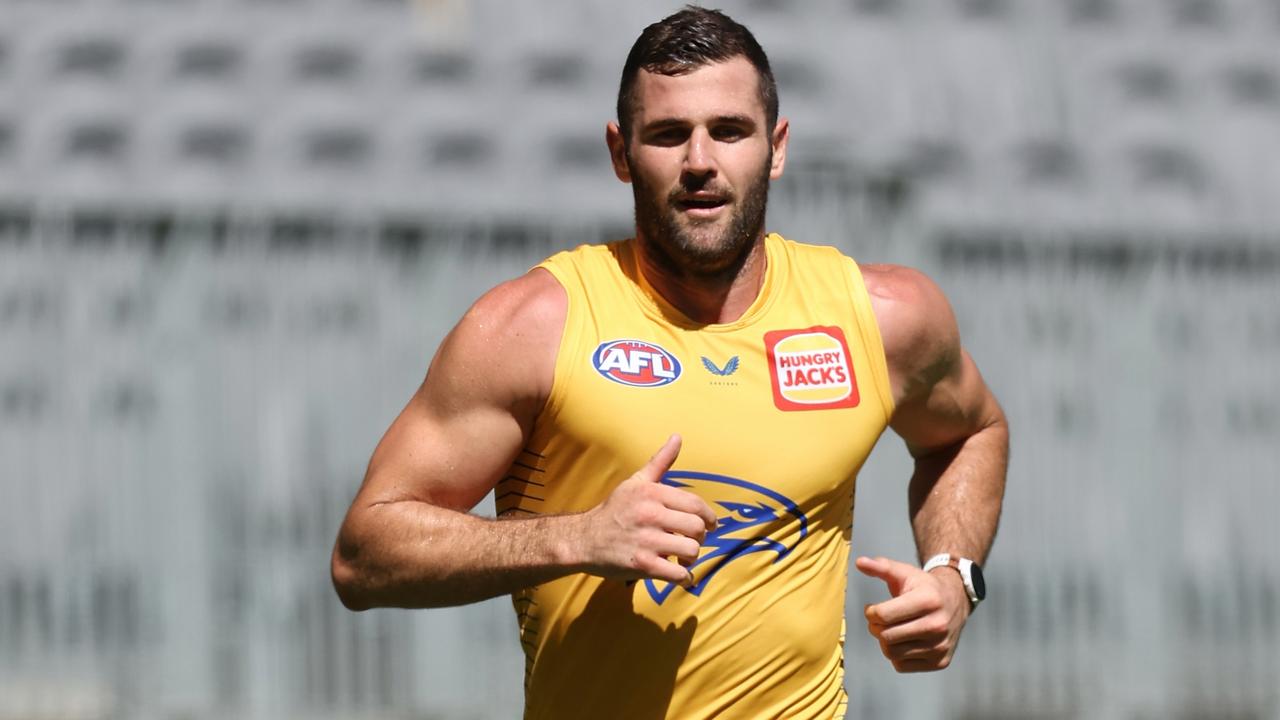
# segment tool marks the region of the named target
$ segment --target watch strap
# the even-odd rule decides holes
[[[960,574],[965,591],[971,605],[971,609],[975,608],[982,599],[973,581],[973,570],[975,563],[971,559],[953,556],[949,553],[940,553],[927,560],[922,568],[924,572],[929,572],[934,569],[945,566],[954,568]]]

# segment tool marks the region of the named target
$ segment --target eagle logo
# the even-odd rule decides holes
[[[698,597],[718,572],[736,559],[755,552],[776,552],[775,563],[786,557],[808,534],[808,519],[793,501],[776,491],[742,479],[704,472],[673,470],[664,474],[662,481],[666,485],[695,491],[719,512],[717,528],[705,536],[700,556],[689,568],[695,583],[685,591]],[[662,604],[679,585],[660,580],[646,579],[644,585],[655,603]],[[798,523],[798,530],[791,529]]]

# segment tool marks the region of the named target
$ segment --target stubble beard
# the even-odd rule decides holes
[[[711,281],[731,281],[743,266],[756,239],[761,236],[766,213],[771,158],[767,158],[760,171],[738,197],[740,201],[734,206],[728,223],[721,228],[713,223],[682,224],[676,198],[682,193],[705,189],[705,182],[694,186],[686,184],[668,194],[665,209],[659,206],[655,192],[639,174],[633,174],[632,181],[637,231],[644,239],[653,260],[665,270],[678,276]]]

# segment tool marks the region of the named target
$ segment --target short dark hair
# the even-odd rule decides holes
[[[629,139],[632,116],[635,110],[634,90],[640,70],[671,76],[683,75],[706,65],[744,56],[756,69],[759,76],[759,95],[765,111],[770,134],[776,125],[778,114],[778,97],[776,83],[765,52],[748,29],[720,11],[690,5],[677,12],[647,27],[632,46],[624,65],[617,101],[618,123],[624,139]]]

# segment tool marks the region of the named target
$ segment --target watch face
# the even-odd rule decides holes
[[[970,568],[971,579],[974,591],[979,601],[985,599],[986,593],[985,581],[982,570],[977,563],[973,563]]]

